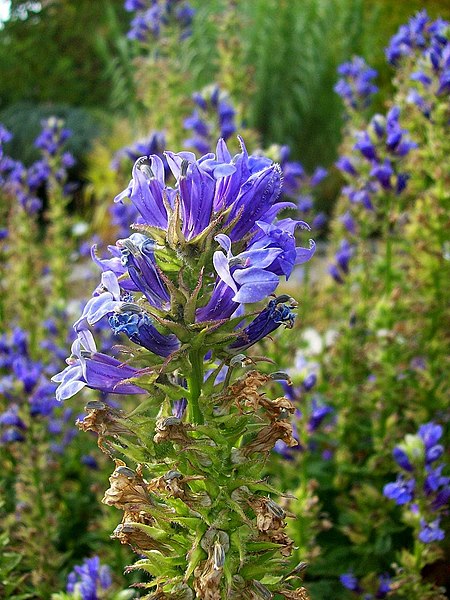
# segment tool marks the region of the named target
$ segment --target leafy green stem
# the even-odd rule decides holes
[[[199,402],[199,398],[201,394],[204,373],[203,362],[203,355],[201,349],[193,349],[189,354],[189,358],[191,365],[191,371],[188,377],[189,398],[187,410],[189,423],[200,424],[204,424],[204,419],[203,414],[200,408]]]

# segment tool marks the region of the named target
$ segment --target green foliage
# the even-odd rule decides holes
[[[409,511],[383,496],[383,485],[396,479],[392,450],[409,433],[415,433],[421,424],[431,421],[447,424],[449,363],[446,358],[450,351],[448,298],[450,273],[445,241],[448,222],[449,192],[448,97],[434,95],[430,88],[424,95],[432,106],[430,119],[407,100],[414,60],[407,59],[396,71],[394,95],[390,103],[401,108],[401,126],[419,146],[401,159],[401,169],[411,176],[406,190],[400,194],[382,189],[372,194],[373,210],[369,211],[357,204],[350,204],[346,194],[339,199],[331,229],[331,257],[342,237],[346,236],[356,248],[343,283],[312,287],[310,282],[304,285],[305,319],[322,341],[316,350],[293,331],[292,338],[271,355],[277,360],[290,360],[288,349],[296,346],[319,365],[320,378],[315,391],[336,409],[336,423],[328,432],[335,446],[334,457],[327,470],[316,469],[320,458],[312,451],[300,455],[282,472],[283,481],[292,478],[291,491],[295,490],[312,476],[318,477],[317,492],[322,511],[329,517],[332,527],[319,533],[310,532],[309,539],[316,539],[322,555],[311,560],[312,594],[316,588],[320,598],[346,598],[350,595],[341,587],[337,592],[324,580],[352,570],[373,594],[376,589],[376,575],[390,570],[395,575],[390,598],[444,598],[439,586],[447,582],[438,576],[440,565],[448,559],[448,544],[424,544],[418,538],[420,517],[430,521],[437,517],[436,511],[427,513],[417,491],[417,512]],[[341,150],[343,155],[353,155],[355,121],[347,124]],[[345,211],[350,211],[356,224],[356,232],[348,233],[339,219]],[[358,165],[360,182],[366,178],[362,160]],[[323,343],[324,334],[331,331],[333,340],[329,345]],[[312,436],[311,449],[320,444],[321,436]],[[293,372],[294,381],[301,382],[301,374]],[[307,399],[303,398],[301,410],[306,410]],[[449,446],[448,432],[442,444]],[[356,179],[349,176],[348,183],[354,185]],[[302,519],[315,513],[310,509]],[[355,128],[368,127],[358,122]]]
[[[55,116],[64,120],[67,126],[73,133],[67,143],[67,149],[75,156],[78,161],[82,162],[94,139],[100,134],[102,121],[98,117],[98,113],[90,111],[84,108],[75,108],[68,105],[61,105],[55,104],[47,105],[43,104],[37,105],[31,102],[23,101],[9,106],[0,112],[0,122],[15,135],[5,148],[12,157],[28,166],[39,157],[39,152],[34,145],[34,141],[41,130],[41,122],[51,116]]]
[[[0,31],[0,63],[2,67],[2,75],[0,83],[0,105],[2,109],[11,104],[25,100],[35,103],[53,102],[94,107],[109,102],[109,89],[101,80],[99,73],[103,67],[101,60],[96,50],[96,37],[105,35],[107,23],[105,18],[108,7],[113,6],[121,15],[124,32],[126,23],[122,0],[58,0],[44,3],[38,10],[27,10],[27,2],[13,2],[11,17]]]
[[[300,156],[307,167],[311,168],[318,164],[328,164],[334,159],[339,139],[341,107],[340,100],[332,91],[336,78],[336,68],[344,59],[361,50],[365,28],[370,28],[372,18],[364,21],[362,17],[363,3],[359,0],[336,1],[332,0],[317,2],[313,0],[301,2],[266,2],[243,3],[242,8],[251,25],[246,37],[247,60],[254,68],[255,88],[250,115],[252,125],[262,132],[266,147],[272,142],[287,143],[293,148],[295,156]]]

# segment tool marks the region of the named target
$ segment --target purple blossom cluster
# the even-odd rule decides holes
[[[111,167],[114,171],[118,171],[120,168],[122,163],[126,162],[127,168],[142,156],[149,156],[156,154],[164,161],[167,166],[167,161],[165,161],[164,152],[166,148],[166,141],[165,134],[160,131],[152,131],[149,136],[141,139],[121,149],[115,153],[111,162]],[[165,171],[168,172],[168,165]]]
[[[68,575],[66,590],[69,594],[73,594],[82,600],[98,600],[104,596],[103,591],[109,589],[112,585],[112,577],[110,569],[107,565],[101,565],[98,555],[84,560],[82,564],[75,566],[73,571]]]
[[[184,120],[184,128],[191,132],[191,137],[185,140],[184,144],[186,148],[192,148],[201,155],[211,152],[218,138],[222,138],[226,141],[237,129],[235,121],[236,111],[226,93],[220,90],[219,86],[215,85],[206,89],[201,92],[194,93],[192,97],[196,107],[192,114]]]
[[[338,72],[341,76],[333,90],[343,99],[344,103],[348,110],[354,110],[358,111],[367,108],[370,104],[373,96],[378,90],[377,86],[371,81],[377,77],[377,71],[369,66],[362,57],[354,56],[351,61],[341,64],[338,68]]]
[[[154,131],[149,136],[119,150],[115,154],[111,163],[111,167],[114,171],[118,171],[124,163],[128,167],[142,156],[148,157],[154,154],[158,155],[163,162],[166,174],[169,175],[169,168],[163,152],[166,148],[166,141],[164,133],[159,131]],[[110,210],[112,224],[118,227],[120,237],[125,237],[128,233],[131,223],[139,222],[139,213],[133,204],[122,202],[118,202],[111,205]]]
[[[35,142],[35,146],[41,150],[42,158],[36,161],[28,168],[19,161],[15,161],[3,152],[3,144],[11,140],[13,135],[0,125],[0,186],[6,195],[16,199],[27,213],[34,214],[41,210],[42,202],[39,196],[40,190],[48,181],[52,175],[62,184],[66,181],[68,168],[72,167],[75,163],[73,156],[68,152],[64,152],[65,143],[72,133],[63,126],[63,121],[52,117],[42,122],[42,130]],[[69,193],[70,188],[64,190]]]
[[[364,600],[368,600],[383,599],[387,597],[391,589],[391,578],[386,574],[378,576],[377,588],[374,593],[368,592],[362,585],[358,578],[351,571],[340,575],[340,581],[343,586]]]
[[[416,143],[411,140],[407,130],[401,128],[399,121],[400,115],[400,109],[396,106],[390,109],[385,118],[380,115],[376,115],[372,118],[367,130],[356,132],[357,141],[353,147],[355,154],[352,158],[342,155],[335,164],[339,170],[351,180],[352,184],[344,187],[343,191],[352,203],[360,204],[368,210],[373,210],[372,196],[381,191],[393,191],[397,196],[405,189],[410,175],[400,170],[401,160],[417,147]]]
[[[175,23],[181,30],[181,37],[184,38],[190,35],[190,30],[195,11],[188,2],[177,0],[125,0],[124,9],[130,12],[136,13],[130,24],[130,29],[127,35],[129,39],[146,42],[151,38],[159,38],[163,29],[171,23]]]
[[[331,276],[337,283],[342,284],[344,283],[345,277],[349,272],[349,264],[356,248],[346,239],[342,239],[339,247],[335,254],[334,260],[335,261],[328,266],[328,271]]]
[[[328,173],[326,169],[320,166],[316,168],[312,175],[307,175],[302,165],[299,161],[294,161],[290,160],[291,151],[288,145],[284,145],[279,148],[279,155],[278,157],[283,174],[283,193],[295,200],[299,214],[306,218],[310,218],[313,212],[314,206],[313,190],[327,177]],[[315,230],[321,230],[326,224],[327,220],[326,216],[323,212],[319,212],[311,219],[311,227]]]
[[[299,445],[291,448],[279,439],[273,449],[287,459],[292,459],[296,452],[305,450],[304,442],[299,436],[299,431],[305,432],[308,436],[307,448],[311,451],[317,451],[319,446],[313,438],[313,434],[323,427],[328,431],[334,426],[334,408],[324,402],[322,397],[314,392],[319,377],[319,364],[306,359],[304,355],[300,354],[296,357],[294,369],[290,373],[296,384],[281,381],[285,396],[296,406],[294,417],[293,434]],[[332,455],[331,448],[328,444],[325,448],[321,446],[323,459],[329,459]]]
[[[448,96],[450,92],[450,46],[449,23],[441,19],[431,21],[426,11],[424,10],[415,15],[406,25],[402,25],[399,30],[392,38],[386,50],[386,55],[389,62],[396,67],[401,67],[404,61],[414,60],[415,69],[410,76],[411,85],[408,96],[408,101],[416,105],[427,118],[431,118],[434,105],[437,97]]]
[[[314,255],[315,245],[311,239],[308,248],[296,247],[295,232],[297,228],[310,229],[305,222],[289,218],[277,219],[278,212],[287,208],[296,208],[292,202],[278,201],[281,191],[281,171],[278,165],[263,157],[249,156],[242,140],[240,153],[232,157],[223,138],[217,144],[216,154],[209,153],[197,160],[192,152],[164,153],[176,183],[174,188],[166,186],[164,163],[158,155],[140,158],[133,167],[132,178],[126,190],[117,196],[116,202],[128,198],[139,212],[148,231],[167,240],[173,229],[173,218],[179,219],[179,233],[186,244],[203,239],[214,224],[222,223],[222,227],[214,238],[211,271],[204,274],[203,279],[209,282],[209,293],[202,299],[194,314],[197,323],[223,322],[241,313],[246,304],[264,300],[274,292],[281,277],[289,278],[295,264],[303,264]],[[77,334],[66,369],[52,379],[59,383],[57,398],[61,400],[70,397],[85,386],[111,393],[131,394],[143,392],[138,386],[127,381],[136,375],[136,369],[98,351],[89,327],[106,318],[115,333],[123,333],[133,342],[157,356],[169,359],[181,347],[181,340],[173,333],[162,332],[155,326],[155,316],[136,300],[135,292],[142,294],[149,306],[160,313],[171,309],[171,285],[158,262],[158,254],[163,248],[155,239],[142,233],[135,233],[110,248],[112,259],[93,258],[103,271],[101,284],[87,304],[74,326]],[[237,329],[226,351],[235,355],[282,325],[293,326],[293,317],[289,297],[281,296],[272,300],[247,326]]]
[[[0,390],[7,403],[6,410],[0,414],[1,443],[5,444],[24,441],[26,433],[28,419],[45,418],[47,425],[47,430],[55,440],[50,450],[56,452],[62,452],[63,448],[72,440],[75,430],[69,426],[73,420],[72,410],[68,409],[59,414],[59,405],[55,397],[56,386],[49,380],[49,374],[53,373],[61,363],[62,350],[52,340],[52,330],[48,329],[49,337],[43,344],[45,349],[53,347],[55,352],[47,364],[31,359],[27,333],[17,326],[9,335],[3,334],[0,340]]]
[[[385,485],[383,492],[386,497],[395,501],[398,505],[408,507],[412,514],[416,516],[420,525],[418,537],[421,542],[428,543],[444,540],[444,532],[440,527],[441,516],[448,511],[448,506],[450,498],[450,477],[441,475],[447,463],[439,462],[444,453],[444,448],[440,442],[444,430],[441,425],[430,422],[420,426],[417,435],[406,435],[405,442],[394,448],[393,453],[394,459],[401,470],[397,477],[396,481]]]
[[[62,120],[55,117],[50,117],[49,119],[43,120],[41,124],[42,128],[41,132],[35,141],[35,146],[52,158],[61,152],[67,140],[71,137],[72,133],[69,129],[65,128]],[[69,167],[73,166],[73,158],[68,152],[63,159],[65,166]]]

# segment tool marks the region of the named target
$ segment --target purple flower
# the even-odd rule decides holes
[[[1,123],[0,126],[0,144],[6,143],[10,141],[13,137],[13,136]]]
[[[333,408],[330,406],[322,404],[319,404],[317,400],[313,397],[311,407],[311,411],[308,423],[308,431],[313,432],[317,430],[327,415],[333,412]]]
[[[89,331],[82,331],[72,345],[72,356],[67,360],[68,367],[53,377],[52,381],[60,384],[55,393],[57,400],[64,400],[71,397],[86,386],[106,393],[133,394],[143,393],[142,389],[135,385],[124,381],[137,375],[136,369],[106,355],[98,353],[92,335]]]
[[[185,141],[185,146],[192,147],[201,154],[204,154],[211,151],[213,142],[219,137],[226,141],[236,130],[235,117],[236,111],[226,95],[216,86],[211,89],[207,89],[201,93],[197,92],[193,95],[193,99],[197,106],[201,110],[194,110],[191,116],[186,119],[184,123],[185,129],[192,131],[193,137]]]
[[[391,178],[394,172],[390,162],[387,158],[382,164],[377,164],[371,169],[370,175],[376,178],[384,189],[391,189]]]
[[[386,55],[389,62],[396,66],[402,57],[409,56],[418,51],[422,53],[426,52],[427,47],[433,46],[437,41],[439,45],[441,33],[445,30],[447,23],[439,19],[431,24],[425,9],[410,19],[409,23],[401,26],[396,34],[391,38],[390,43],[386,51]]]
[[[354,146],[354,149],[359,150],[364,157],[370,161],[374,161],[377,160],[377,154],[376,149],[374,144],[367,133],[368,132],[359,132],[358,136],[358,140]]]
[[[98,463],[96,459],[91,455],[82,455],[81,458],[81,462],[85,465],[91,469],[95,470],[98,469]]]
[[[0,414],[0,425],[14,427],[24,430],[27,428],[24,422],[20,417],[18,413],[19,406],[15,405],[11,405],[6,411]]]
[[[309,391],[316,385],[317,381],[317,375],[314,373],[309,373],[305,378],[302,383],[302,386],[305,391]]]
[[[338,169],[344,173],[354,176],[356,176],[358,173],[353,164],[350,158],[343,156],[341,156],[336,162],[335,164]]]
[[[336,283],[343,284],[344,280],[338,268],[335,264],[332,264],[328,266],[328,272],[332,278],[333,278]]]
[[[127,35],[129,39],[145,42],[152,36],[158,39],[163,28],[172,23],[177,23],[181,29],[180,39],[184,39],[190,32],[189,29],[195,12],[186,1],[174,10],[172,0],[157,1],[149,0],[125,0],[124,6],[127,11],[136,13],[130,24],[131,27]]]
[[[325,168],[318,166],[315,170],[311,177],[310,182],[312,186],[316,186],[320,183],[327,177],[328,173],[328,172]]]
[[[51,156],[55,156],[59,151],[70,136],[72,135],[70,130],[64,128],[62,120],[51,116],[50,118],[41,122],[42,130],[35,142],[35,146]]]
[[[82,565],[75,566],[73,571],[69,575],[67,580],[66,591],[70,593],[78,592],[82,600],[97,600],[100,596],[97,592],[108,589],[112,584],[112,578],[110,570],[107,565],[101,566],[99,557],[95,556],[89,559],[85,559]]]
[[[293,327],[295,317],[292,311],[292,305],[285,304],[291,299],[287,296],[283,295],[269,302],[266,308],[246,327],[242,331],[238,337],[229,346],[229,350],[235,353],[241,352],[257,342],[275,330],[283,323],[288,329]]]
[[[348,211],[338,219],[343,223],[343,224],[346,229],[349,233],[354,234],[356,233],[356,225],[354,220],[350,212]]]
[[[136,288],[146,296],[151,305],[161,308],[163,304],[169,302],[169,295],[158,271],[154,254],[154,250],[156,243],[152,240],[141,234],[136,233],[124,240],[119,240],[117,244],[121,251],[122,258],[121,263],[127,268],[129,276],[136,286]]]
[[[312,229],[314,229],[319,230],[324,228],[327,223],[328,220],[326,214],[323,212],[319,212],[319,213],[315,215],[312,221],[311,225]]]
[[[161,333],[156,329],[148,315],[142,312],[136,306],[137,312],[130,312],[126,310],[126,303],[123,308],[109,317],[109,322],[115,334],[123,332],[135,343],[160,356],[167,357],[178,349],[180,344],[175,334],[165,335]]]
[[[386,574],[378,576],[379,584],[378,589],[374,598],[381,599],[385,598],[388,593],[391,589],[391,577],[387,574]]]
[[[340,575],[340,581],[343,586],[347,589],[351,591],[360,592],[362,591],[359,585],[358,579],[355,577],[353,573],[352,574],[351,572]]]
[[[17,442],[21,442],[25,440],[25,438],[23,434],[15,428],[12,427],[7,429],[1,434],[0,439],[0,444],[7,444]]]
[[[407,455],[400,447],[396,446],[393,450],[393,455],[394,459],[401,468],[409,472],[413,472],[413,468]]]
[[[372,95],[378,91],[378,87],[371,82],[377,75],[377,71],[369,67],[362,57],[354,56],[351,62],[344,63],[338,67],[338,72],[342,77],[334,87],[334,91],[343,98],[344,102],[349,108],[356,109],[365,108],[370,104]]]
[[[440,439],[442,435],[443,431],[442,426],[436,424],[432,422],[419,426],[418,434],[424,443],[425,449],[428,450],[437,443]]]
[[[421,529],[418,536],[419,540],[424,543],[430,543],[444,540],[445,535],[444,531],[440,527],[440,518],[437,519],[429,523],[422,519],[420,521],[420,525]]]
[[[398,505],[402,505],[408,503],[413,499],[415,486],[415,480],[413,479],[406,480],[399,474],[396,481],[385,485],[383,489],[383,494],[388,498],[395,501]]]
[[[34,389],[32,394],[29,399],[29,408],[31,416],[36,416],[40,415],[46,417],[52,415],[54,410],[58,405],[58,403],[55,396],[56,386],[45,379],[41,384]]]

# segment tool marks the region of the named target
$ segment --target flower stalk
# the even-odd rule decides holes
[[[142,558],[128,569],[142,569],[154,577],[146,586],[153,591],[148,598],[221,600],[225,598],[304,598],[305,590],[298,586],[298,576],[283,579],[294,544],[285,531],[287,514],[273,499],[278,493],[261,475],[271,449],[279,439],[289,447],[297,445],[289,419],[295,408],[285,396],[275,396],[279,374],[258,371],[246,350],[281,326],[293,327],[295,302],[289,295],[273,296],[281,277],[289,277],[295,265],[307,261],[314,254],[314,242],[307,248],[296,247],[295,230],[307,224],[276,215],[291,204],[277,201],[282,187],[279,167],[263,157],[249,157],[241,139],[241,153],[232,158],[224,141],[220,140],[216,152],[196,160],[192,153],[165,153],[176,184],[168,187],[162,161],[157,155],[137,160],[130,185],[116,200],[133,202],[143,220],[129,238],[117,241],[113,261],[95,257],[103,272],[102,281],[75,324],[77,336],[67,368],[53,379],[60,384],[56,396],[63,400],[86,386],[111,393],[132,395],[133,411],[112,409],[104,403],[86,406],[89,413],[79,427],[99,433],[99,446],[114,459],[116,466],[103,502],[122,511],[124,517],[111,536],[134,549]],[[106,318],[115,332],[125,334],[135,346],[124,361],[98,352],[89,327]],[[254,303],[266,302],[262,310]]]

